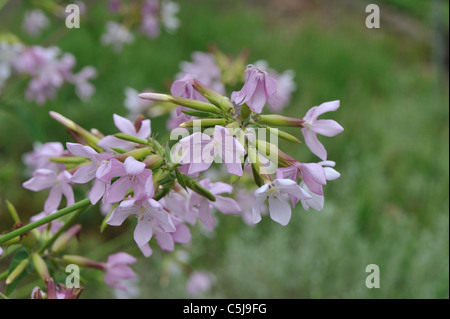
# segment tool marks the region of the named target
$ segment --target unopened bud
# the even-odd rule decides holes
[[[197,120],[193,120],[182,123],[179,126],[183,128],[190,128],[195,126],[206,127],[213,127],[217,125],[218,125],[222,126],[226,124],[226,120],[224,119],[195,119]]]
[[[144,145],[148,145],[148,142],[145,140],[132,135],[127,134],[123,133],[117,133],[112,135],[117,138],[135,143]]]
[[[295,118],[278,115],[272,114],[268,115],[259,115],[258,120],[258,122],[269,125],[280,126],[301,127],[304,120],[302,119]]]
[[[145,163],[147,168],[154,169],[156,169],[160,167],[164,161],[164,160],[160,155],[154,154],[153,155],[149,155],[144,161],[143,159],[143,163]]]
[[[213,90],[208,88],[205,86],[199,81],[195,79],[194,78],[193,85],[194,89],[200,93],[202,95],[210,102],[220,108],[226,110],[233,109],[233,105],[230,100],[226,97]]]
[[[120,161],[123,162],[129,157],[131,156],[135,158],[136,160],[140,160],[151,153],[151,149],[147,147],[142,147],[144,148],[139,148],[125,153],[116,155],[115,158]]]
[[[220,109],[209,103],[204,102],[180,97],[176,97],[169,95],[165,94],[153,93],[143,93],[139,94],[139,98],[150,100],[162,102],[171,102],[171,103],[183,106],[200,111],[216,113],[220,113]]]
[[[32,260],[35,268],[38,274],[44,282],[45,282],[50,279],[50,276],[48,268],[45,262],[39,254],[35,253],[32,256]]]
[[[58,237],[53,244],[51,250],[52,253],[56,254],[60,252],[65,249],[71,240],[74,236],[78,235],[81,230],[81,225],[74,225],[65,232]]]
[[[65,263],[70,264],[75,264],[81,267],[86,267],[98,269],[103,270],[106,268],[106,264],[92,260],[89,259],[81,256],[73,255],[64,255],[62,258]]]
[[[15,281],[23,272],[27,267],[29,263],[29,258],[22,260],[10,274],[7,278],[6,281],[6,285],[8,285]]]

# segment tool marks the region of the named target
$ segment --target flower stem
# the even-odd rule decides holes
[[[57,238],[71,226],[78,216],[84,212],[86,208],[84,209],[79,209],[76,211],[74,213],[56,233],[47,241],[41,246],[37,252],[38,254],[42,254],[48,247],[54,243]]]
[[[52,214],[34,222],[26,225],[5,235],[0,238],[0,244],[1,244],[11,239],[24,234],[25,233],[40,226],[50,222],[58,218],[75,211],[90,204],[90,199],[86,198],[68,207],[62,209]]]

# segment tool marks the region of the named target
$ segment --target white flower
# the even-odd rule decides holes
[[[311,198],[295,181],[288,179],[275,179],[272,183],[267,183],[255,191],[256,200],[255,201],[252,208],[252,219],[253,223],[258,223],[261,219],[261,213],[260,215],[261,207],[267,198],[268,199],[270,216],[274,221],[279,223],[284,226],[287,225],[291,217],[291,208],[287,202],[287,196],[291,195],[296,198],[302,200],[306,200]]]
[[[127,43],[131,43],[134,41],[134,37],[129,30],[120,24],[113,21],[108,21],[106,27],[106,33],[102,34],[101,40],[102,44],[107,45],[113,45],[114,51],[118,52],[122,50],[123,44]]]

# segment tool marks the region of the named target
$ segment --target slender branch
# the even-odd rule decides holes
[[[52,214],[34,222],[26,225],[5,235],[0,238],[0,244],[1,244],[11,239],[21,235],[31,230],[50,222],[58,218],[75,211],[90,204],[90,199],[86,198],[68,207],[62,209]]]
[[[79,209],[73,213],[70,217],[58,231],[47,241],[41,246],[37,252],[37,254],[41,254],[49,247],[53,244],[58,237],[70,227],[79,215],[83,213],[86,209],[87,208],[82,208],[84,209]]]

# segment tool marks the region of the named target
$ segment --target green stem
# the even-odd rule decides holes
[[[58,237],[70,227],[79,215],[83,213],[86,209],[87,208],[83,209],[79,209],[72,214],[70,217],[60,229],[47,241],[38,249],[37,254],[41,254],[49,247],[53,244]]]
[[[26,225],[5,235],[0,238],[0,244],[1,244],[11,239],[21,235],[31,230],[50,222],[58,218],[77,210],[85,206],[90,205],[90,199],[86,198],[68,207],[62,209],[52,214],[34,222]]]

